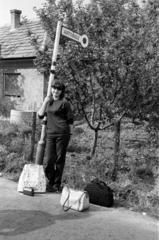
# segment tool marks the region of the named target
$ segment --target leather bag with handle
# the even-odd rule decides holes
[[[89,200],[89,196],[87,192],[85,191],[75,190],[71,188],[67,187],[69,186],[64,186],[63,190],[62,191],[60,202],[61,205],[63,210],[65,211],[69,211],[67,210],[71,209],[79,211],[82,211],[88,209],[90,206]]]
[[[103,206],[106,207],[110,207],[112,206],[114,202],[113,191],[106,183],[98,179],[95,179],[93,180],[85,186],[84,190],[88,192],[90,201],[90,203],[97,205]]]

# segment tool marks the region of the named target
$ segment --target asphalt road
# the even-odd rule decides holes
[[[38,194],[33,197],[27,196],[17,191],[17,183],[11,181],[0,177],[0,240],[79,240],[151,240],[155,240],[159,239],[159,222],[156,220],[147,216],[143,216],[142,214],[129,211],[122,208],[105,208],[93,205],[90,206],[90,209],[83,212],[78,212],[71,210],[67,212],[63,212],[59,203],[60,201],[60,195],[50,193],[42,194]]]

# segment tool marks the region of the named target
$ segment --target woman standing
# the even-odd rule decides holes
[[[53,80],[52,87],[51,91],[52,95],[45,98],[41,108],[38,113],[39,119],[42,119],[46,115],[47,115],[46,138],[46,155],[45,170],[45,174],[48,180],[46,190],[50,192],[61,192],[61,181],[64,168],[67,148],[70,140],[70,136],[73,132],[73,114],[69,102],[64,98],[65,92],[65,85],[61,81]]]

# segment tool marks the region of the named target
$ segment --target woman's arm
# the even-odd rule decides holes
[[[52,101],[52,96],[47,96],[44,100],[42,105],[38,112],[38,116],[41,117],[43,117],[45,113],[47,106],[50,101],[51,99]]]
[[[73,133],[73,124],[74,122],[73,111],[72,111],[70,103],[67,101],[65,103],[65,112],[67,120],[67,124],[69,125],[70,131],[70,135],[74,134]]]
[[[70,130],[70,135],[73,135],[73,124],[69,124]]]

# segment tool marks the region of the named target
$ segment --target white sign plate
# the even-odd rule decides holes
[[[61,31],[62,35],[63,35],[71,39],[80,43],[81,43],[82,47],[84,47],[84,48],[88,46],[88,38],[85,34],[81,36],[78,34],[68,29],[69,28],[62,27],[62,33]]]

